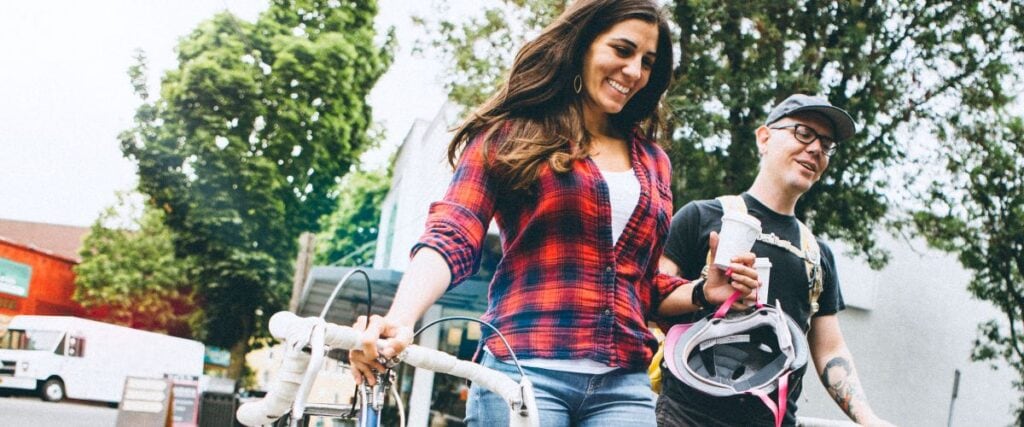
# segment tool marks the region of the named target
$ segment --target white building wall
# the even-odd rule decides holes
[[[446,103],[431,122],[419,120],[414,124],[399,150],[395,163],[391,190],[383,202],[381,224],[374,267],[404,271],[409,262],[409,251],[423,232],[430,203],[442,199],[453,174],[447,160],[447,148],[452,136],[448,129],[457,123],[458,107]]]
[[[1012,424],[1012,409],[1018,396],[1011,385],[1014,374],[1004,366],[998,370],[992,370],[987,363],[970,362],[970,355],[979,322],[1003,317],[991,304],[973,299],[966,289],[971,276],[952,255],[930,249],[919,240],[909,242],[884,235],[878,243],[893,252],[889,265],[881,271],[870,270],[864,263],[844,254],[846,247],[840,243],[831,244],[837,258],[841,284],[849,308],[839,314],[843,331],[871,405],[881,416],[901,426],[947,426],[955,371],[961,370],[959,393],[954,406],[952,426],[1004,426]],[[805,378],[799,414],[808,417],[840,419],[846,418],[827,394],[814,372],[808,372]]]

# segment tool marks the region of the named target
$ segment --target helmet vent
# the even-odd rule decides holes
[[[737,380],[745,373],[746,369],[746,367],[741,365],[740,367],[733,372],[732,376],[731,376],[733,380]]]

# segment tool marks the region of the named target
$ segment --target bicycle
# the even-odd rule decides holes
[[[251,427],[277,423],[287,414],[290,427],[297,427],[310,415],[320,415],[336,418],[357,417],[357,427],[379,426],[386,396],[393,378],[389,374],[380,373],[375,386],[361,385],[357,388],[359,407],[313,406],[307,400],[311,387],[323,363],[323,359],[330,349],[349,350],[359,345],[360,333],[352,328],[326,322],[324,318],[339,289],[353,273],[363,271],[354,270],[339,281],[320,317],[301,318],[288,311],[278,312],[271,317],[268,328],[272,336],[285,342],[286,352],[280,370],[270,382],[267,393],[262,399],[242,404],[236,412],[238,422]],[[520,367],[521,380],[517,382],[504,374],[472,362],[461,360],[447,353],[410,344],[401,354],[385,363],[389,368],[403,362],[415,367],[467,379],[501,396],[510,406],[510,427],[539,427],[539,418],[532,384]],[[392,389],[400,416],[404,418],[404,411],[396,391]],[[421,328],[426,328],[444,319],[440,319]]]

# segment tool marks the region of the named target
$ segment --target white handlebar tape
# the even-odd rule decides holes
[[[273,423],[277,419],[289,411],[303,378],[310,356],[300,351],[289,351],[283,361],[281,367],[268,386],[268,391],[264,398],[259,400],[242,404],[237,411],[238,421],[244,425],[252,427]]]
[[[411,345],[404,354],[403,361],[416,367],[436,372],[444,373],[467,379],[481,386],[498,394],[507,402],[521,401],[521,394],[520,385],[510,377],[504,374],[471,362],[458,359],[447,353]]]

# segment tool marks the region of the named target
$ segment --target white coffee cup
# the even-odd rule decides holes
[[[754,266],[757,271],[760,285],[757,289],[756,298],[758,303],[763,304],[767,303],[770,275],[772,264],[768,257],[757,257],[755,260]]]
[[[714,265],[724,270],[729,268],[732,258],[742,253],[749,252],[761,231],[761,222],[749,214],[729,212],[722,216],[722,225],[719,234],[719,240],[716,254],[714,258]]]

